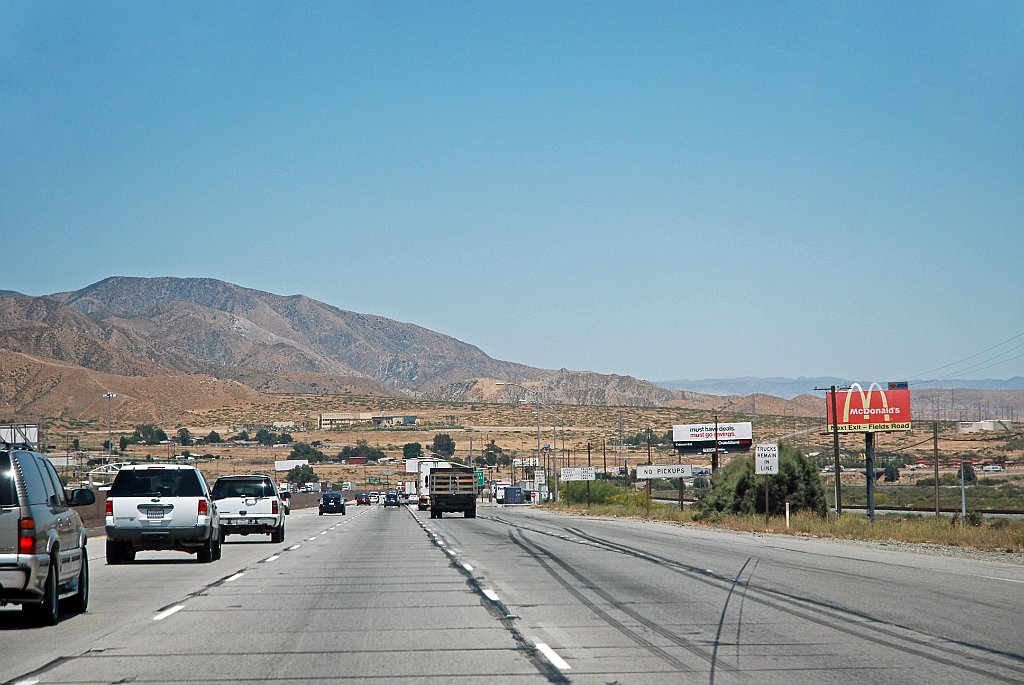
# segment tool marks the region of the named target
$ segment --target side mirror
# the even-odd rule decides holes
[[[75,489],[71,491],[70,501],[70,505],[74,507],[81,506],[90,505],[96,502],[95,493],[90,489]]]

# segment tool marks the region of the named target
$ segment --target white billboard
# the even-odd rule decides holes
[[[275,460],[275,471],[289,471],[298,466],[308,465],[308,459],[301,459],[299,460]]]
[[[673,425],[673,443],[677,450],[684,452],[714,452],[716,440],[720,451],[748,451],[752,444],[752,424],[748,422]]]

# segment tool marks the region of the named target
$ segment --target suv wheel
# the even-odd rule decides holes
[[[52,626],[57,624],[59,619],[59,607],[57,589],[57,580],[58,570],[56,558],[51,556],[49,570],[44,585],[44,592],[43,601],[39,604],[25,604],[22,609],[32,623],[42,626]]]
[[[284,541],[285,535],[284,526],[283,524],[278,527],[271,533],[270,540],[271,543],[280,543]]]
[[[90,583],[87,550],[83,546],[82,553],[82,563],[78,579],[76,594],[67,600],[67,607],[71,613],[79,614],[86,612],[89,600],[89,581]]]
[[[211,533],[211,534],[203,547],[199,551],[197,555],[197,559],[199,563],[211,563],[214,559],[215,536]]]

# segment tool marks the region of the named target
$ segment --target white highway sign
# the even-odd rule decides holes
[[[595,467],[577,467],[573,468],[562,468],[560,473],[562,481],[591,481],[596,480],[596,471]]]
[[[678,478],[682,477],[687,478],[692,477],[692,465],[688,464],[665,464],[661,465],[638,465],[636,471],[636,479]]]
[[[774,443],[763,443],[755,445],[755,473],[769,475],[778,474],[779,468],[778,464],[779,450],[778,444]]]

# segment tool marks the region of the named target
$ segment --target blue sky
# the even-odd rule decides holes
[[[1024,2],[391,2],[387,3],[4,2],[0,6],[0,237],[8,250],[0,287],[34,295],[79,289],[111,275],[209,277],[283,295],[302,293],[339,307],[415,323],[476,345],[492,356],[537,366],[627,374],[652,380],[713,377],[830,375],[880,381],[917,377],[1024,333]],[[941,378],[992,356],[966,377],[1024,376],[1023,337],[934,375]]]

